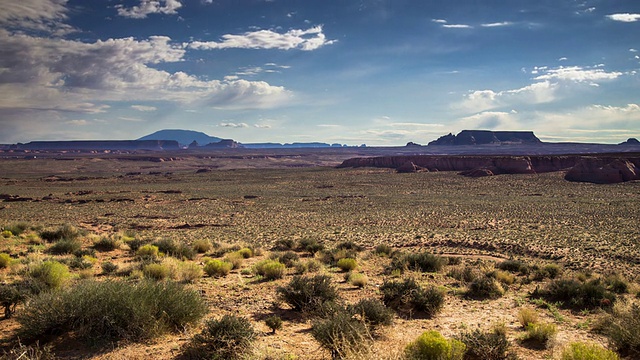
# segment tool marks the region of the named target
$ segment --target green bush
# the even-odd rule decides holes
[[[179,284],[171,282],[155,282],[145,281],[138,283],[118,281],[97,281],[87,280],[79,283],[75,286],[58,292],[44,292],[32,299],[16,317],[21,326],[19,334],[21,338],[30,339],[41,338],[46,335],[72,332],[79,338],[91,341],[112,340],[123,340],[138,341],[152,338],[165,332],[182,330],[185,325],[194,323],[203,317],[207,310],[207,306],[201,296],[195,291],[187,289]]]
[[[204,359],[238,359],[247,355],[251,351],[251,346],[257,335],[249,320],[244,318],[231,315],[226,315],[219,319],[211,319],[206,322],[204,328],[201,333],[194,336],[186,350],[187,356],[191,358]]]
[[[414,313],[422,313],[428,317],[432,317],[440,311],[444,302],[444,293],[433,286],[425,288],[416,283],[415,279],[406,279],[402,281],[385,281],[380,289],[383,296],[382,300],[385,305],[402,313],[410,316]]]
[[[277,287],[277,292],[282,300],[289,304],[294,310],[303,311],[317,311],[326,302],[338,300],[338,292],[336,288],[332,283],[330,277],[325,275],[317,275],[313,277],[299,276],[294,276],[287,286]]]
[[[568,345],[563,351],[561,356],[561,360],[618,360],[619,356],[615,352],[608,350],[597,344],[587,344],[579,342],[575,342]]]
[[[386,244],[381,244],[377,245],[374,251],[375,254],[379,256],[383,256],[390,257],[393,251],[392,247]]]
[[[211,250],[212,249],[212,245],[210,241],[205,239],[197,239],[199,240],[195,240],[192,244],[192,246],[197,253],[205,253]]]
[[[117,238],[113,237],[102,236],[98,241],[94,243],[93,247],[97,250],[102,252],[106,252],[115,250],[119,248],[120,246],[120,242]]]
[[[640,305],[636,304],[628,305],[619,304],[619,306],[614,307],[612,314],[606,316],[602,327],[604,333],[609,339],[614,348],[621,354],[633,358],[640,358]]]
[[[118,269],[118,265],[113,263],[109,261],[102,263],[101,267],[104,274],[111,274],[115,273]]]
[[[225,261],[215,259],[207,261],[204,267],[204,272],[208,275],[214,277],[220,277],[225,276],[233,269],[233,264]]]
[[[7,268],[11,263],[11,258],[9,254],[5,253],[0,253],[0,269],[5,268]]]
[[[355,259],[351,258],[341,258],[337,263],[337,267],[341,269],[341,271],[346,272],[354,270],[357,268],[357,262]]]
[[[263,276],[265,280],[272,280],[279,279],[283,277],[285,272],[285,265],[276,260],[265,259],[255,264],[254,269],[257,274]]]
[[[237,251],[238,253],[242,255],[244,259],[250,258],[254,256],[253,250],[249,248],[245,247]]]
[[[29,229],[29,225],[27,223],[19,222],[20,223],[16,223],[5,226],[3,228],[4,231],[8,231],[12,233],[12,235],[16,236],[20,236],[23,233],[28,229]]]
[[[393,323],[394,314],[392,310],[388,308],[380,301],[376,299],[362,299],[356,304],[348,306],[348,311],[352,314],[357,315],[364,320],[366,324],[373,328],[382,325],[387,326]]]
[[[277,330],[281,330],[283,322],[281,318],[280,317],[276,315],[271,315],[273,316],[270,316],[265,319],[265,324],[273,331],[271,332],[275,334]]]
[[[535,292],[532,296],[541,296],[550,301],[560,302],[566,307],[578,310],[588,310],[598,308],[610,308],[616,300],[616,295],[608,290],[597,278],[583,283],[573,279],[558,279],[549,283],[546,289]]]
[[[412,270],[424,272],[439,272],[446,263],[446,259],[432,254],[428,252],[423,252],[421,253],[397,254],[394,256],[390,265],[387,269],[387,272]]]
[[[270,258],[273,260],[276,260],[283,264],[287,267],[292,267],[296,264],[295,263],[299,261],[299,255],[292,251],[285,251],[287,252],[275,253],[271,254]]]
[[[405,356],[407,360],[462,360],[465,353],[465,344],[455,339],[445,339],[438,331],[432,330],[423,333],[414,341],[406,346],[405,351]]]
[[[507,360],[516,358],[513,354],[509,352],[510,344],[506,336],[506,333],[502,331],[496,331],[484,332],[478,329],[474,330],[474,331],[461,334],[457,339],[466,345],[465,359],[499,360]]]
[[[530,271],[529,265],[521,261],[515,260],[506,260],[499,263],[495,266],[499,269],[515,273],[519,273],[523,275],[528,275]]]
[[[500,284],[493,278],[487,276],[483,276],[476,279],[469,284],[467,289],[466,296],[475,299],[496,299],[500,297],[504,294],[504,290]]]
[[[546,346],[550,340],[554,338],[558,331],[556,325],[551,323],[530,323],[525,327],[526,332],[523,337],[523,341],[536,344],[542,346]]]
[[[2,230],[0,234],[3,238],[10,238],[14,236],[14,234],[9,230]]]
[[[168,278],[170,274],[170,269],[166,265],[162,264],[151,263],[144,266],[142,270],[145,277],[150,279],[157,280],[164,280]]]
[[[369,346],[372,340],[365,323],[355,318],[348,312],[342,310],[333,312],[328,318],[315,321],[312,325],[311,333],[315,340],[319,342],[323,347],[329,350],[333,359],[341,359],[349,357],[361,357],[357,355]]]
[[[157,258],[159,254],[159,247],[151,244],[147,244],[139,247],[136,252],[136,256],[137,256],[144,259],[153,259]]]
[[[624,294],[629,292],[629,282],[621,275],[617,274],[613,274],[606,277],[604,280],[607,290],[617,294]]]
[[[32,267],[29,271],[29,276],[32,281],[32,285],[36,286],[36,292],[47,289],[59,289],[71,279],[71,276],[68,269],[64,264],[54,261],[45,261]]]
[[[63,239],[59,240],[50,247],[49,250],[50,253],[56,255],[67,254],[71,254],[81,249],[83,244],[78,240],[74,239]]]
[[[76,239],[82,235],[82,232],[73,226],[68,224],[65,224],[56,230],[52,231],[48,231],[46,230],[39,233],[40,237],[44,240],[50,242],[54,242],[60,240],[71,240]]]

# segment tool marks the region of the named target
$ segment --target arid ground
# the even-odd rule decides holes
[[[640,181],[609,185],[566,182],[562,173],[467,178],[448,172],[397,174],[387,169],[333,169],[343,159],[307,159],[303,157],[212,159],[188,157],[165,159],[125,158],[90,156],[67,156],[63,158],[0,159],[0,224],[25,223],[43,229],[55,229],[66,223],[87,231],[82,241],[88,249],[98,237],[122,234],[151,242],[165,237],[188,244],[205,239],[221,248],[237,245],[259,249],[258,254],[245,260],[241,268],[219,278],[204,276],[187,285],[202,291],[209,308],[208,319],[231,313],[249,318],[259,332],[252,356],[259,359],[327,359],[331,356],[310,334],[312,318],[292,311],[277,298],[276,287],[286,285],[297,271],[289,267],[282,279],[264,282],[251,271],[252,265],[269,256],[276,244],[310,238],[330,249],[338,243],[353,242],[363,247],[357,256],[358,271],[368,276],[368,283],[360,289],[345,281],[345,276],[336,266],[324,265],[316,272],[330,275],[347,304],[366,298],[380,298],[379,287],[387,280],[413,277],[423,284],[435,284],[446,292],[443,309],[433,317],[396,317],[394,324],[383,328],[375,338],[368,358],[399,359],[406,344],[426,330],[436,329],[448,338],[477,328],[485,330],[503,322],[514,353],[523,359],[556,358],[565,345],[576,340],[608,345],[607,339],[595,330],[602,311],[577,311],[533,301],[529,294],[552,280],[532,281],[529,275],[514,274],[515,280],[504,283],[504,295],[491,301],[465,298],[466,284],[450,276],[453,269],[468,266],[488,272],[499,262],[513,258],[532,265],[559,264],[566,274],[579,274],[589,277],[623,276],[630,284],[630,292],[619,297],[635,301],[640,266]],[[55,354],[62,358],[124,359],[173,358],[199,328],[193,327],[143,343],[124,342],[97,350],[64,336],[53,341]],[[74,255],[51,255],[47,250],[50,244],[29,242],[26,237],[11,236],[0,239],[0,252],[11,254],[16,264],[0,271],[0,282],[10,283],[20,280],[27,262],[50,258],[63,259]],[[406,271],[402,274],[385,271],[392,259],[374,254],[374,249],[382,243],[404,252],[426,252],[461,259],[437,272]],[[541,348],[528,346],[521,341],[524,331],[518,321],[518,312],[524,305],[534,307],[543,321],[556,324],[558,332],[552,341]],[[117,250],[96,252],[94,265],[89,269],[72,271],[79,276],[100,279],[118,276],[102,274],[101,264],[109,261],[122,268],[135,267],[136,259],[124,242]],[[16,319],[0,320],[0,339],[6,347],[19,328]],[[275,313],[285,320],[282,329],[271,335],[263,319]],[[202,266],[204,257],[223,256],[211,250],[190,260]],[[296,252],[303,262],[313,257],[307,251]]]

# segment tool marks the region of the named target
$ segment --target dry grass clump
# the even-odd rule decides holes
[[[206,239],[197,239],[199,240],[195,240],[192,244],[192,246],[197,253],[202,254],[207,252],[211,250],[212,249],[212,245],[210,241]]]
[[[612,313],[605,316],[603,321],[600,327],[602,331],[609,339],[612,346],[621,354],[633,358],[640,358],[640,306],[636,303],[621,303],[614,305]]]
[[[31,266],[28,272],[29,280],[32,290],[39,292],[43,290],[54,289],[59,289],[71,280],[71,275],[67,266],[57,261],[45,261]]]
[[[362,288],[366,286],[368,282],[368,278],[366,274],[353,272],[348,275],[347,281],[351,284],[359,288]]]
[[[534,324],[538,323],[539,319],[538,313],[533,308],[529,307],[522,307],[518,312],[518,320],[522,327],[525,328],[530,324]]]
[[[11,258],[9,254],[5,253],[0,253],[0,269],[9,267],[9,266],[11,263]]]
[[[187,258],[185,259],[194,260],[196,253],[195,249],[185,243],[180,241],[176,241],[170,238],[163,238],[153,242],[153,245],[157,246],[160,253],[180,259]]]
[[[496,327],[488,332],[477,329],[473,331],[464,333],[456,338],[466,345],[465,359],[500,360],[514,360],[518,358],[510,351],[511,345],[506,336],[506,328],[502,327]]]
[[[530,266],[524,262],[517,260],[506,260],[497,264],[496,263],[496,267],[501,270],[508,271],[514,273],[518,273],[522,275],[528,275],[530,271]]]
[[[504,295],[504,289],[496,279],[486,276],[485,276],[474,279],[468,286],[466,293],[465,293],[467,297],[475,299],[496,299]]]
[[[466,346],[463,342],[455,339],[447,339],[437,331],[432,330],[425,332],[412,342],[407,345],[405,349],[405,356],[406,360],[462,360],[465,354]]]
[[[331,313],[327,318],[314,321],[312,327],[311,334],[323,347],[330,351],[332,359],[341,359],[357,357],[361,357],[366,352],[372,341],[372,338],[365,322],[353,317],[352,314],[344,310],[339,310]]]
[[[424,272],[439,272],[447,262],[445,258],[426,252],[420,253],[411,253],[407,254],[399,253],[395,254],[390,265],[387,269],[387,272],[400,271],[401,273],[407,270],[412,270]]]
[[[337,262],[337,266],[340,270],[344,272],[348,272],[356,269],[358,266],[356,259],[350,258],[342,258]]]
[[[276,260],[266,259],[260,261],[254,265],[254,272],[262,277],[266,280],[272,280],[279,279],[283,277],[285,272],[285,265]]]
[[[295,310],[300,311],[308,311],[312,312],[320,309],[324,303],[337,300],[339,296],[338,291],[331,281],[331,277],[324,275],[317,275],[312,277],[300,276],[294,276],[291,280],[288,285],[277,288],[277,292],[280,298]]]
[[[156,259],[159,255],[159,250],[158,246],[150,244],[146,244],[139,247],[136,251],[136,256],[143,259]]]
[[[447,273],[447,277],[448,276],[463,283],[469,283],[473,281],[479,277],[483,276],[483,272],[475,267],[470,266],[456,266],[450,267]]]
[[[53,242],[61,240],[71,240],[76,239],[83,235],[84,232],[69,224],[64,224],[56,230],[44,230],[39,233],[40,237],[44,240],[48,242]]]
[[[558,331],[557,326],[551,323],[542,323],[530,323],[526,326],[525,331],[526,331],[522,338],[522,341],[528,344],[532,345],[536,347],[546,347],[549,343],[556,335]]]
[[[55,242],[48,250],[52,254],[56,255],[71,254],[78,251],[82,248],[82,242],[76,239],[62,239]]]
[[[157,280],[166,280],[169,276],[171,271],[169,267],[163,264],[152,263],[144,265],[142,270],[145,277],[150,279]]]
[[[588,343],[575,342],[570,344],[562,351],[561,360],[618,360],[619,358],[618,354],[599,345]]]

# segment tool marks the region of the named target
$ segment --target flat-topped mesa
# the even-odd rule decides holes
[[[457,135],[449,134],[441,137],[429,143],[428,145],[475,145],[498,144],[538,144],[542,143],[535,135],[532,131],[500,131],[478,130],[463,130]]]

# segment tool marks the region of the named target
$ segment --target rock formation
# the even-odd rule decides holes
[[[530,131],[499,131],[477,130],[463,130],[457,136],[450,133],[441,137],[440,138],[429,143],[428,145],[475,145],[498,144],[536,144],[542,142]]]
[[[640,141],[638,139],[634,138],[630,138],[624,142],[623,142],[618,145],[640,145]]]
[[[566,173],[565,179],[569,181],[582,182],[588,182],[602,184],[608,184],[636,180],[640,180],[640,158],[633,159],[619,158],[607,158],[585,157],[575,166]]]

